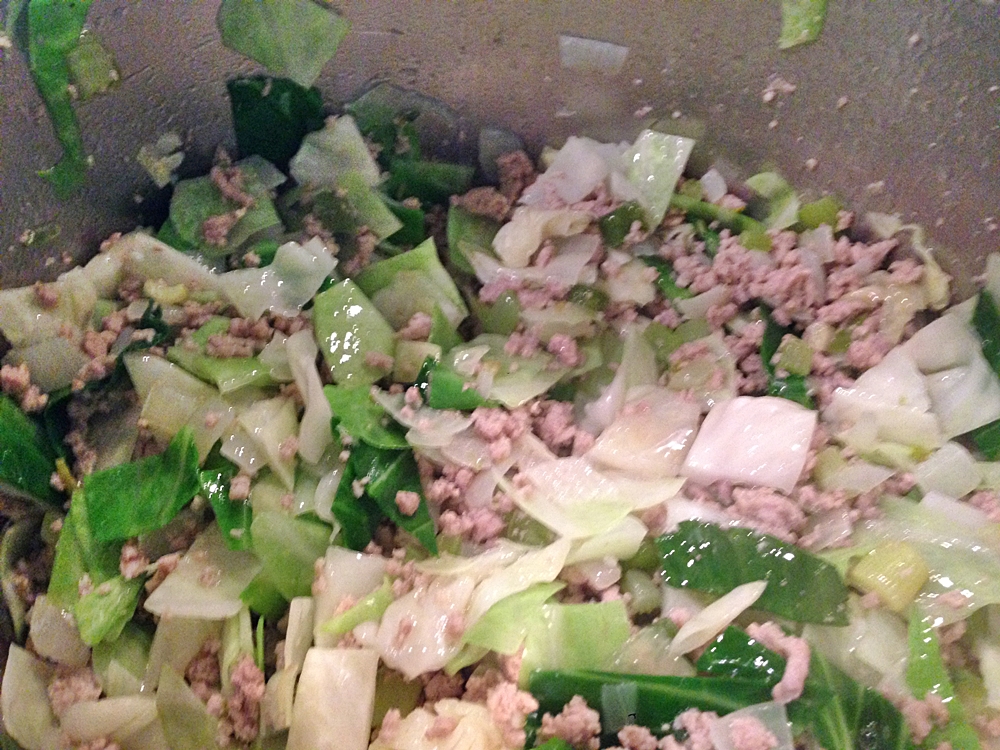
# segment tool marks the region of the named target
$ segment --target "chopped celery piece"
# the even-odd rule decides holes
[[[670,262],[658,256],[642,256],[642,260],[646,265],[656,269],[658,273],[657,284],[664,297],[669,300],[687,299],[695,295],[688,289],[677,285],[675,280],[676,276]]]
[[[493,258],[492,241],[500,227],[499,223],[489,218],[472,213],[457,205],[452,205],[449,209],[447,223],[448,260],[453,267],[467,274],[473,274],[473,269],[469,260],[474,253],[481,252]]]
[[[371,187],[363,176],[356,172],[350,171],[337,176],[337,187],[344,191],[344,196],[355,211],[357,223],[366,227],[380,239],[385,239],[393,235],[403,227],[402,223],[383,201],[379,193]]]
[[[345,611],[335,616],[320,626],[322,631],[337,637],[344,635],[352,630],[361,623],[380,620],[383,614],[393,600],[392,586],[388,578],[382,586],[362,599]]]
[[[770,236],[764,228],[754,228],[745,230],[739,234],[739,243],[745,248],[749,250],[754,250],[762,252],[770,252],[772,245],[772,241]]]
[[[333,56],[349,28],[349,23],[328,6],[306,0],[284,0],[280,2],[259,2],[255,0],[223,0],[217,15],[217,23],[224,45],[262,64],[274,75],[289,78],[301,86],[308,87],[313,84],[324,66]]]
[[[160,528],[173,518],[194,496],[200,487],[198,476],[198,452],[190,429],[185,427],[180,430],[170,442],[165,452],[88,475],[84,481],[82,499],[87,505],[88,517],[94,539],[103,542],[125,539]]]
[[[369,355],[391,357],[394,353],[395,337],[392,329],[354,280],[346,279],[314,297],[313,317],[317,343],[335,382],[339,384],[368,385],[384,376],[386,371],[372,365]]]
[[[700,219],[709,222],[716,222],[720,225],[730,229],[735,233],[740,233],[752,229],[764,230],[764,226],[760,222],[745,214],[710,203],[679,194],[675,194],[671,199],[671,206],[684,212],[689,218]]]
[[[629,611],[634,614],[647,614],[658,611],[662,605],[663,598],[661,589],[654,583],[649,575],[640,570],[634,569],[625,572],[622,579],[622,592],[630,595]]]
[[[389,193],[399,201],[409,197],[416,197],[424,204],[445,204],[451,196],[465,193],[470,187],[474,171],[472,167],[454,163],[423,161],[397,158],[392,161],[389,171],[390,176],[386,187]]]
[[[606,292],[590,285],[577,284],[569,289],[567,296],[567,301],[577,305],[592,312],[600,312],[604,310],[610,302],[610,299]]]
[[[800,338],[794,337],[789,339],[784,339],[778,348],[777,353],[779,357],[777,367],[785,370],[794,375],[807,376],[812,370],[813,349]]]
[[[642,229],[646,230],[645,213],[642,207],[637,202],[627,202],[601,217],[598,223],[605,244],[611,247],[620,247],[630,232],[633,224],[638,221]]]
[[[50,480],[55,467],[54,459],[37,425],[7,396],[0,396],[0,489],[15,496],[29,497],[45,506],[57,506],[62,497],[51,487]]]
[[[653,349],[658,363],[664,368],[670,365],[670,355],[683,344],[706,337],[712,332],[707,321],[702,318],[681,323],[675,330],[663,324],[652,321],[642,334]]]
[[[283,170],[287,170],[289,162],[299,148],[303,139],[308,133],[322,128],[324,120],[322,99],[318,89],[303,87],[290,79],[259,75],[229,79],[227,85],[237,146],[242,157],[255,153]]]
[[[914,600],[929,577],[929,569],[915,547],[905,541],[888,541],[880,545],[858,560],[848,573],[848,581],[857,588],[867,593],[875,593],[886,606],[897,612],[903,612]]]
[[[798,219],[805,229],[815,229],[824,224],[836,229],[838,221],[838,214],[841,209],[840,203],[832,197],[826,196],[815,201],[801,205],[798,214]]]
[[[827,0],[782,0],[781,14],[782,18],[782,25],[778,43],[779,49],[787,49],[798,45],[816,40],[822,31],[825,20],[827,8]]]
[[[69,2],[62,0],[31,0],[28,4],[28,58],[30,71],[38,91],[44,103],[62,151],[59,161],[52,167],[41,172],[41,176],[50,181],[58,197],[68,197],[83,186],[88,163],[79,123],[73,108],[70,92],[70,70],[67,57],[78,45],[92,0]]]

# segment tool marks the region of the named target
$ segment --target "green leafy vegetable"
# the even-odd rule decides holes
[[[351,450],[350,463],[357,481],[364,487],[364,494],[374,500],[383,514],[399,527],[412,535],[432,554],[437,554],[437,544],[434,525],[422,489],[416,461],[411,450],[390,450],[373,447],[359,440]],[[402,514],[396,502],[398,492],[415,492],[421,497],[417,510],[410,516]]]
[[[1000,375],[1000,314],[995,301],[989,291],[983,290],[979,295],[973,313],[972,323],[980,339],[983,355],[996,374]]]
[[[200,493],[210,502],[217,522],[220,528],[224,542],[229,549],[240,550],[251,549],[251,539],[252,507],[248,500],[238,501],[232,500],[229,495],[229,483],[236,471],[235,466],[230,465],[220,468],[207,469],[199,473]]]
[[[781,12],[782,20],[782,26],[778,44],[780,49],[787,49],[798,45],[816,40],[822,31],[825,20],[827,7],[827,0],[782,0]]]
[[[793,187],[783,178],[775,172],[764,172],[753,175],[746,180],[746,185],[756,192],[763,201],[763,206],[758,206],[763,216],[763,222],[767,229],[785,229],[795,224],[798,219],[799,207],[799,198]],[[753,210],[757,201],[753,201],[747,210]]]
[[[57,541],[54,560],[47,595],[52,602],[67,609],[71,608],[80,597],[79,583],[85,573],[96,587],[117,576],[119,572],[121,542],[101,542],[94,537],[88,515],[88,506],[81,489],[73,495],[69,512],[65,518]]]
[[[398,245],[407,245],[416,246],[426,238],[425,223],[425,212],[418,207],[410,206],[385,196],[380,196],[381,199],[402,225],[400,229],[390,236],[388,240]]]
[[[379,522],[384,516],[379,508],[370,497],[363,493],[359,496],[354,495],[354,483],[357,477],[352,465],[348,463],[345,468],[332,505],[332,513],[341,525],[340,540],[343,545],[354,550],[363,550],[371,540]]]
[[[601,217],[598,223],[605,244],[611,247],[620,247],[631,230],[632,225],[638,221],[644,230],[646,227],[646,220],[645,211],[638,203],[630,201],[622,204],[616,209]]]
[[[409,197],[415,197],[425,204],[445,204],[451,196],[465,193],[471,185],[474,169],[468,165],[398,158],[393,160],[389,172],[389,179],[385,187],[391,196],[399,200]]]
[[[0,396],[0,488],[16,496],[28,497],[47,507],[57,506],[62,497],[50,486],[50,480],[55,468],[54,457],[36,424],[7,396]]]
[[[640,258],[646,265],[656,269],[658,273],[657,284],[663,296],[669,300],[692,298],[694,294],[687,288],[678,286],[676,282],[676,275],[670,262],[658,256],[651,256],[647,255]]]
[[[303,517],[293,517],[285,513],[266,511],[255,515],[251,525],[252,547],[254,553],[264,564],[265,577],[288,601],[297,596],[310,596],[314,573],[314,562],[324,555],[330,539],[331,529],[326,524]]]
[[[771,688],[780,681],[786,666],[786,659],[749,638],[747,634],[734,626],[730,626],[713,640],[698,659],[695,665],[699,673],[715,676],[739,679],[759,680]]]
[[[769,312],[765,311],[766,326],[761,345],[761,358],[768,377],[768,395],[786,398],[813,410],[815,406],[807,380],[803,375],[790,373],[783,376],[778,375],[777,366],[773,361],[784,336],[791,331],[775,323]]]
[[[369,386],[324,386],[324,391],[339,427],[353,438],[361,440],[374,447],[384,449],[403,449],[409,447],[404,433],[395,422],[390,420],[383,407],[371,398]]]
[[[752,705],[771,700],[770,689],[767,684],[758,680],[639,675],[581,670],[534,671],[529,678],[529,689],[539,703],[539,713],[548,712],[555,715],[576,695],[582,696],[589,706],[600,712],[603,726],[606,712],[604,701],[609,686],[628,685],[635,686],[635,701],[632,722],[660,733],[665,725],[669,726],[679,714],[692,707],[724,714]],[[608,743],[615,743],[614,733],[603,738]]]
[[[935,727],[923,744],[928,747],[936,747],[946,741],[957,750],[979,750],[980,744],[976,730],[967,722],[964,706],[957,696],[951,679],[940,652],[940,644],[931,618],[923,617],[915,607],[910,617],[908,634],[909,654],[906,673],[907,685],[916,698],[922,699],[932,692],[945,702],[949,715],[949,722],[943,727]]]
[[[971,431],[968,435],[973,442],[986,459],[993,461],[1000,459],[1000,420],[998,420]]]
[[[499,223],[489,218],[472,213],[457,205],[452,205],[449,209],[447,221],[447,234],[448,260],[454,268],[471,275],[473,271],[469,258],[475,253],[479,252],[493,257],[492,242],[500,227]]]
[[[125,539],[158,529],[175,517],[200,489],[198,469],[198,452],[190,428],[182,428],[174,437],[163,454],[151,456],[94,473],[86,477],[83,484],[83,493],[94,538],[101,542]]]
[[[838,221],[838,215],[841,209],[841,203],[831,196],[825,196],[817,200],[804,204],[799,208],[798,217],[799,221],[805,229],[815,229],[824,224],[836,229]]]
[[[721,528],[712,524],[684,521],[674,533],[656,539],[661,556],[665,584],[690,588],[720,596],[742,584],[767,579],[768,585],[754,606],[795,621],[834,625],[846,625],[848,621],[846,604],[848,591],[836,569],[819,558],[795,546],[745,528]]]
[[[330,6],[307,0],[283,0],[279,2],[261,2],[257,0],[223,0],[218,11],[217,22],[224,45],[264,65],[272,74],[290,79],[304,87],[312,86],[324,66],[333,56],[349,28],[349,23],[333,11]]]
[[[91,646],[106,641],[114,641],[133,617],[143,583],[142,577],[128,580],[119,575],[103,583],[92,591],[81,597],[74,607],[74,616],[84,643]]]
[[[63,150],[63,154],[55,166],[40,173],[53,185],[58,197],[67,197],[81,188],[89,165],[78,120],[72,105],[68,56],[78,46],[91,0],[30,0],[28,7],[28,23],[29,33],[28,56],[31,73],[52,122],[56,136]]]
[[[313,317],[317,343],[336,383],[343,385],[369,385],[386,374],[365,361],[369,353],[393,355],[395,343],[394,332],[373,303],[351,279],[345,280],[316,295],[313,302]]]
[[[324,122],[322,97],[317,89],[304,87],[289,79],[264,76],[233,78],[227,84],[237,145],[241,156],[256,154],[286,171],[289,161],[298,150],[305,135],[322,127]]]

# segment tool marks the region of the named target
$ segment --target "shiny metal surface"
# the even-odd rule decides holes
[[[338,6],[354,28],[318,84],[330,101],[344,100],[376,78],[386,78],[443,99],[461,114],[466,145],[474,144],[480,124],[501,124],[522,134],[534,149],[574,131],[601,138],[627,137],[652,118],[676,119],[678,127],[705,126],[704,144],[744,176],[764,165],[775,166],[800,188],[835,193],[857,208],[897,211],[926,225],[952,271],[967,279],[987,252],[1000,250],[1000,232],[991,229],[1000,213],[1000,5],[988,0],[839,0],[830,4],[826,27],[819,42],[782,52],[777,49],[780,3],[776,0],[682,0],[594,2],[446,2],[442,0],[342,0]],[[20,53],[5,49],[0,69],[0,285],[11,286],[60,271],[62,253],[84,258],[111,230],[127,230],[161,216],[166,195],[156,189],[134,159],[139,147],[171,129],[191,141],[185,174],[205,167],[216,145],[228,142],[230,125],[224,83],[228,76],[253,70],[252,64],[220,46],[214,23],[216,3],[207,1],[95,0],[91,28],[116,55],[124,80],[118,91],[78,106],[85,142],[95,161],[84,193],[61,203],[35,172],[55,162],[58,149]],[[623,71],[612,76],[560,70],[558,34],[593,37],[630,47]],[[24,247],[18,240],[25,229],[58,227],[59,238],[50,249]],[[796,85],[795,91],[764,103],[762,93],[774,75]],[[649,107],[645,120],[633,115]]]

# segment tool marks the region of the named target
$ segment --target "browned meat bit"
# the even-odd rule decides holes
[[[51,309],[56,307],[59,303],[60,298],[58,289],[55,285],[36,282],[33,287],[33,290],[36,302],[44,309]]]
[[[403,340],[422,341],[426,340],[430,334],[432,326],[432,320],[431,316],[423,312],[418,312],[413,314],[404,326],[397,333],[398,338]]]
[[[378,243],[378,237],[366,227],[361,227],[358,232],[356,239],[356,249],[354,255],[344,263],[343,268],[344,273],[348,276],[354,276],[369,265]]]
[[[252,657],[245,654],[237,663],[231,675],[232,693],[228,700],[228,717],[232,725],[234,736],[243,743],[252,742],[257,736],[259,728],[260,703],[265,693],[265,681],[263,672],[257,667]]]
[[[597,750],[600,744],[599,739],[601,731],[600,716],[598,712],[590,708],[584,699],[577,695],[570,700],[559,714],[553,716],[547,712],[542,716],[542,723],[538,736],[543,740],[558,738],[577,748],[593,750]]]
[[[513,202],[520,196],[524,189],[534,182],[537,176],[534,164],[528,155],[522,149],[499,156],[497,160],[497,166],[499,174],[500,192],[509,200]]]
[[[97,700],[100,696],[102,691],[94,673],[91,669],[86,667],[77,669],[59,669],[48,686],[48,695],[52,709],[56,716],[60,716],[71,706],[81,702]]]
[[[209,176],[211,180],[218,188],[223,197],[238,204],[245,209],[254,205],[255,200],[253,196],[245,190],[245,176],[240,168],[232,166],[217,164],[211,168]]]
[[[457,205],[471,213],[489,218],[502,223],[507,217],[511,208],[512,200],[492,186],[472,188],[462,196],[453,196],[451,201],[452,205]]]
[[[215,247],[224,247],[228,241],[228,234],[244,215],[246,211],[245,207],[225,213],[210,217],[202,223],[202,233],[206,243]]]
[[[138,577],[144,573],[149,564],[149,560],[144,553],[135,540],[130,540],[124,544],[121,551],[119,567],[123,577],[127,579],[133,579]]]
[[[39,411],[47,404],[48,395],[44,393],[35,385],[30,383],[30,370],[25,362],[18,365],[3,365],[0,369],[0,387],[3,393],[16,400],[23,411],[30,413]]]
[[[212,694],[218,691],[221,684],[221,672],[219,652],[221,648],[221,642],[216,638],[209,638],[202,645],[200,651],[191,659],[185,670],[185,677],[192,689],[202,701],[207,701]]]

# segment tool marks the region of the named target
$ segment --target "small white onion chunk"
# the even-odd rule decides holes
[[[777,488],[787,492],[793,489],[804,467],[817,419],[817,413],[786,399],[766,396],[762,397],[740,397],[717,404],[710,410],[685,461],[682,473],[695,481],[706,484],[721,479]]]

